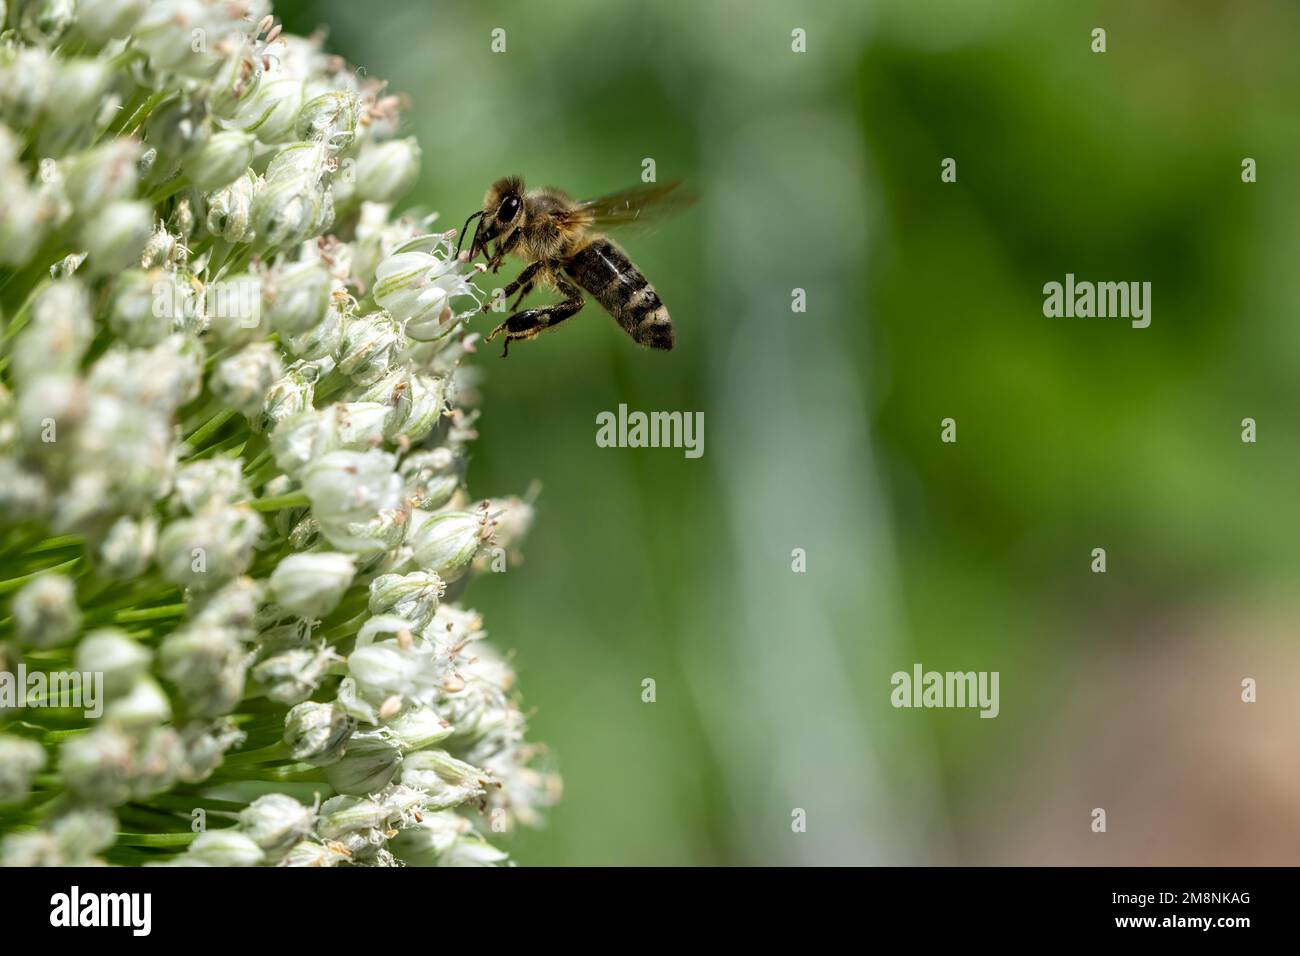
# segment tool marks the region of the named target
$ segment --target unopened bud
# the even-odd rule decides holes
[[[307,701],[298,704],[291,709],[286,717],[283,738],[294,759],[309,762],[318,766],[324,766],[339,760],[355,727],[355,722],[336,704]]]
[[[184,161],[183,169],[193,185],[202,192],[209,192],[228,185],[244,174],[252,161],[255,142],[254,136],[235,130],[216,132],[191,156]]]
[[[485,512],[444,512],[431,515],[417,510],[412,516],[409,540],[416,561],[420,567],[437,574],[446,581],[454,580],[467,569],[490,534],[490,524]]]
[[[270,579],[271,594],[278,604],[302,617],[312,619],[322,618],[336,607],[351,583],[356,570],[355,561],[350,555],[334,552],[318,552],[289,555],[278,564]]]

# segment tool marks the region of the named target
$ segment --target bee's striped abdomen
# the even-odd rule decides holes
[[[674,337],[669,315],[653,286],[616,245],[607,239],[598,238],[574,254],[565,265],[565,271],[600,303],[638,344],[667,351],[673,347]]]

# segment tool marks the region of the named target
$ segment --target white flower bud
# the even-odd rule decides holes
[[[263,78],[263,61],[246,54],[241,41],[241,47],[225,58],[206,90],[207,103],[213,117],[218,122],[232,119],[243,109],[246,102],[254,96]]]
[[[57,423],[58,433],[65,437],[78,430],[87,413],[88,398],[86,384],[72,373],[43,374],[23,383],[17,397],[15,413],[19,434],[24,442],[47,458],[72,453],[71,443],[57,441],[46,443],[48,422]]]
[[[134,140],[116,139],[77,155],[65,162],[63,184],[64,192],[82,216],[88,216],[114,202],[130,199],[135,196],[138,179],[138,165],[143,153],[142,145]]]
[[[126,36],[145,10],[149,0],[96,0],[90,3],[78,4],[76,28],[77,32],[98,43],[103,43],[111,39]]]
[[[316,326],[288,339],[287,344],[291,352],[308,361],[316,361],[335,357],[341,345],[345,318],[344,310],[332,299],[330,304],[320,321]]]
[[[223,61],[222,51],[239,42],[243,19],[248,9],[248,4],[205,3],[194,0],[151,0],[132,31],[133,39],[148,56],[152,66],[159,71],[175,71],[194,78],[208,78],[215,73]],[[204,42],[195,44],[195,30]]]
[[[87,802],[110,806],[125,802],[131,795],[131,776],[134,759],[131,738],[111,725],[104,724],[86,733],[70,737],[61,744],[58,762],[58,772],[67,788]]]
[[[409,138],[376,144],[367,144],[362,150],[356,164],[356,190],[362,199],[385,203],[392,203],[406,193],[418,178],[421,152],[415,138]]]
[[[372,580],[369,586],[369,610],[375,615],[393,615],[409,621],[413,631],[422,631],[433,618],[445,589],[445,583],[437,574],[423,571],[417,571],[406,574],[384,574]]]
[[[227,186],[245,173],[253,159],[255,140],[253,136],[237,130],[228,130],[213,134],[200,148],[184,161],[182,168],[194,186],[202,192],[209,192]]]
[[[353,832],[373,829],[384,824],[390,813],[379,801],[363,797],[343,795],[331,798],[321,806],[318,818],[318,833],[323,839],[330,840],[337,839]]]
[[[340,448],[361,451],[381,445],[384,439],[385,425],[390,411],[385,405],[370,401],[349,402],[332,405],[329,413],[334,416],[337,439]]]
[[[75,373],[95,333],[86,288],[77,279],[63,279],[52,283],[41,291],[33,301],[31,321],[17,338],[14,348],[13,373],[15,380],[21,385],[29,382],[38,376],[59,373]]]
[[[413,637],[411,621],[389,615],[379,615],[368,620],[357,636],[356,645],[347,660],[347,667],[360,699],[372,706],[381,707],[377,714],[382,717],[382,708],[394,698],[419,704],[429,703],[436,698],[447,674],[447,662],[437,656],[435,647],[430,642]],[[375,641],[376,635],[393,634],[394,638]]]
[[[408,825],[417,821],[421,816],[427,801],[426,795],[419,790],[395,783],[376,796],[389,813],[389,825],[395,827]]]
[[[466,801],[480,797],[485,793],[481,771],[472,765],[456,759],[444,751],[436,750],[426,750],[408,755],[402,764],[400,781],[403,785],[424,791],[428,796],[426,805],[432,810],[445,810],[458,806]]]
[[[320,552],[307,554],[297,554],[284,558],[277,566],[270,579],[271,594],[277,603],[302,617],[312,619],[322,618],[335,608],[350,585],[355,573],[355,560],[349,555],[333,552]]]
[[[265,395],[260,413],[251,421],[255,430],[263,433],[276,431],[281,423],[304,413],[314,412],[314,386],[319,374],[319,368],[315,365],[299,363],[292,367],[280,378],[271,384]]]
[[[136,577],[144,572],[152,562],[157,547],[158,529],[158,520],[151,515],[137,520],[127,516],[118,519],[110,528],[99,550],[100,570],[107,577],[119,580]]]
[[[248,497],[249,493],[244,481],[240,461],[226,458],[211,458],[188,463],[179,468],[174,478],[172,503],[192,515],[206,510],[210,507],[221,507],[241,501]]]
[[[384,728],[390,739],[406,754],[421,750],[450,736],[454,730],[453,725],[441,718],[436,711],[428,707],[416,707],[391,720]]]
[[[210,331],[217,340],[224,345],[245,344],[262,338],[267,331],[265,318],[262,313],[261,279],[248,273],[240,273],[210,283],[204,291],[204,309]]]
[[[0,806],[24,802],[29,794],[32,777],[46,764],[45,749],[37,742],[8,734],[0,734]]]
[[[13,599],[12,610],[17,637],[20,643],[37,648],[49,648],[65,643],[75,637],[81,626],[82,614],[77,606],[73,582],[63,574],[41,574],[22,587]]]
[[[264,583],[242,576],[227,584],[212,594],[198,593],[191,596],[193,608],[191,613],[194,623],[212,627],[225,628],[243,634],[253,627],[259,607],[264,597]]]
[[[333,867],[350,860],[350,855],[340,850],[336,844],[329,846],[308,840],[304,840],[295,845],[286,855],[280,865],[288,867]]]
[[[259,141],[268,144],[280,144],[293,137],[295,124],[303,97],[303,85],[300,79],[290,76],[274,76],[264,78],[254,93],[245,100],[233,118],[222,122],[225,126],[241,129],[256,135]]]
[[[437,574],[448,582],[457,578],[467,569],[484,543],[490,539],[491,525],[486,512],[444,512],[430,515],[426,512],[414,511],[408,539],[419,567]]]
[[[124,201],[108,203],[89,223],[82,231],[81,239],[88,253],[88,266],[94,274],[103,275],[120,271],[130,265],[138,265],[143,249],[153,233],[153,208],[145,201]]]
[[[0,263],[15,268],[26,265],[32,257],[48,231],[48,224],[54,215],[52,204],[43,196],[34,191],[23,188],[22,183],[16,183],[11,186],[6,184],[4,202],[0,204]]]
[[[438,448],[411,453],[404,458],[399,468],[404,481],[404,497],[413,502],[414,507],[430,511],[440,508],[448,502],[463,483],[467,461],[464,456],[447,447]]]
[[[151,659],[151,651],[116,628],[94,630],[78,643],[75,654],[76,669],[82,672],[102,674],[104,691],[109,697],[117,697],[130,690],[135,683],[147,670]]]
[[[232,243],[246,242],[252,239],[252,210],[257,181],[253,173],[248,171],[208,197],[208,209],[205,221],[208,231]]]
[[[182,95],[162,103],[153,110],[145,121],[145,141],[160,154],[151,171],[155,180],[161,181],[178,174],[181,162],[204,144],[212,134],[207,120],[208,104],[204,98],[194,95]]]
[[[263,529],[263,522],[257,514],[244,507],[211,508],[195,516],[172,521],[163,530],[159,539],[158,562],[163,578],[179,586],[192,588],[199,592],[212,590],[246,571],[252,560],[254,546]]]
[[[181,405],[196,397],[202,384],[203,348],[191,335],[175,334],[149,349],[112,348],[92,367],[89,378],[91,387],[97,392],[116,397],[130,404],[131,419],[136,417],[141,406],[169,416]]]
[[[184,782],[195,783],[207,779],[223,762],[225,752],[231,748],[241,746],[246,737],[229,717],[210,722],[193,721],[186,725],[182,733],[182,742],[184,749],[183,763],[178,770],[178,778]]]
[[[331,663],[340,658],[327,648],[296,646],[268,650],[268,655],[253,668],[252,675],[256,681],[267,689],[267,697],[276,702],[290,706],[300,703],[314,694],[327,672]]]
[[[47,115],[60,125],[74,125],[85,122],[86,116],[92,114],[109,82],[110,76],[107,64],[99,60],[85,59],[75,59],[61,62],[52,77]]]
[[[372,313],[368,315],[352,317],[344,326],[343,339],[338,360],[338,370],[360,385],[371,385],[383,377],[408,343],[397,322],[382,313]]]
[[[252,211],[254,228],[263,242],[273,246],[288,246],[302,241],[322,231],[332,222],[332,210],[327,210],[325,189],[318,181],[305,177],[285,177],[273,179],[268,175],[257,188],[253,202]]]
[[[227,406],[251,419],[262,412],[265,398],[273,383],[284,374],[278,347],[271,342],[256,342],[246,346],[234,355],[218,363],[208,381],[213,394]]]
[[[112,813],[101,808],[85,807],[63,813],[49,824],[49,830],[65,859],[76,864],[97,863],[94,856],[111,846],[117,840],[118,824]]]
[[[365,452],[335,451],[324,455],[305,468],[302,478],[304,491],[312,503],[313,511],[320,523],[322,532],[335,547],[345,551],[372,552],[379,549],[373,539],[366,537],[362,525],[379,517],[381,512],[397,509],[400,499],[401,479],[393,472],[394,456],[375,450]]]
[[[239,813],[240,830],[261,848],[271,854],[279,854],[289,849],[311,833],[315,820],[315,811],[287,795],[275,793],[260,797]]]
[[[358,118],[356,95],[342,90],[323,93],[304,103],[298,114],[294,131],[300,140],[322,142],[332,151],[341,151],[352,143]]]
[[[55,65],[53,59],[44,47],[19,47],[7,64],[0,65],[0,115],[16,128],[29,128],[35,124],[48,101]]]
[[[493,545],[507,549],[516,547],[521,544],[531,528],[535,514],[533,506],[527,501],[517,496],[510,496],[503,498],[487,499],[479,505],[479,509],[491,516]]]
[[[155,726],[171,720],[172,711],[169,699],[155,681],[145,675],[135,680],[126,694],[110,702],[103,713],[105,718],[129,729]]]
[[[441,861],[464,836],[470,833],[472,825],[466,817],[451,811],[424,812],[420,821],[402,830],[390,841],[390,845],[397,856],[411,866],[438,866]]]
[[[295,705],[286,716],[283,738],[294,759],[309,762],[318,766],[325,766],[340,759],[355,727],[355,723],[342,708],[335,704],[306,701]]]
[[[450,334],[462,316],[455,313],[451,306],[452,298],[463,296],[475,297],[475,290],[465,277],[457,273],[460,265],[445,241],[439,238],[433,246],[438,255],[417,249],[394,254],[381,261],[376,271],[376,281],[373,293],[375,300],[399,322],[406,322],[405,331],[410,338],[423,342],[437,341]]]
[[[76,14],[76,0],[32,0],[21,9],[20,30],[24,37],[34,43],[45,45],[53,45],[74,22]]]
[[[447,406],[447,379],[412,372],[407,388],[399,394],[386,423],[386,436],[390,442],[418,442],[427,436],[439,423]]]
[[[178,732],[170,726],[153,726],[141,733],[142,727],[132,728],[137,740],[131,766],[130,783],[132,799],[140,801],[169,789],[176,783],[184,758],[184,747]]]
[[[277,423],[270,435],[270,446],[277,465],[290,476],[298,476],[306,467],[340,446],[337,418],[332,410],[318,411],[312,408],[307,408],[298,413],[290,415]]]
[[[113,295],[110,306],[109,319],[112,330],[128,344],[136,347],[156,345],[183,325],[183,316],[193,313],[195,298],[194,288],[171,271],[131,269],[121,274],[113,283]]]
[[[452,604],[442,604],[436,613],[432,625],[427,630],[428,637],[436,636],[448,645],[469,643],[482,639],[485,635],[482,618],[476,611],[466,610]]]
[[[362,795],[376,792],[386,786],[398,771],[402,761],[402,754],[400,749],[382,736],[368,733],[353,735],[341,760],[325,768],[326,777],[332,787],[341,794]]]
[[[48,509],[50,493],[48,486],[40,474],[25,467],[10,457],[0,457],[0,516],[9,522],[16,523],[44,513]]]
[[[508,854],[491,845],[476,835],[470,834],[455,843],[440,861],[439,865],[446,867],[492,867],[500,865],[508,859]]]
[[[243,696],[247,656],[235,635],[227,629],[203,625],[197,622],[173,633],[164,640],[159,651],[160,672],[179,690],[189,712],[197,716],[214,717],[229,713]]]
[[[326,268],[318,262],[299,262],[276,268],[268,277],[264,290],[264,308],[274,329],[285,336],[293,336],[310,330],[321,322],[330,306],[332,280]]]
[[[226,867],[239,867],[258,866],[266,855],[254,839],[235,829],[204,831],[190,845],[182,861],[187,865]]]
[[[370,703],[361,696],[355,679],[351,677],[346,677],[339,684],[335,703],[347,716],[355,721],[371,724],[379,724],[378,707]]]
[[[310,142],[294,142],[283,147],[274,155],[268,164],[263,177],[266,183],[319,183],[329,170],[331,162],[327,148],[321,144]]]
[[[381,552],[393,552],[403,545],[407,531],[409,514],[405,507],[383,510],[373,518],[366,522],[350,524],[345,527],[333,527],[332,532],[340,536],[353,550],[366,555],[373,560],[369,567],[378,566]],[[390,559],[397,562],[394,567],[403,565],[406,561],[393,554]]]
[[[60,852],[57,842],[51,834],[45,831],[19,831],[0,837],[0,868],[50,868],[70,865]]]

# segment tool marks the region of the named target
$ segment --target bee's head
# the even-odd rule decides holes
[[[469,218],[465,227],[475,218],[479,218],[469,256],[471,261],[484,251],[488,242],[496,238],[504,236],[523,225],[524,221],[524,183],[520,177],[504,177],[493,183],[486,193],[482,210]],[[465,228],[460,237],[463,242]]]

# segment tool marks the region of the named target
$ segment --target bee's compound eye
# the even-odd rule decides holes
[[[513,220],[519,212],[521,205],[519,198],[513,194],[508,196],[503,200],[498,213],[498,219],[503,222],[509,222]]]

